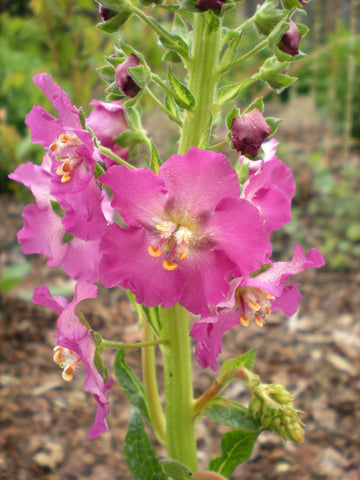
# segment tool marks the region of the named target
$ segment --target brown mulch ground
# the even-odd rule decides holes
[[[305,412],[302,418],[306,425],[306,440],[300,447],[281,440],[274,434],[263,432],[249,461],[238,468],[232,478],[246,480],[360,480],[360,354],[360,273],[340,274],[323,270],[305,272],[300,277],[304,297],[298,316],[288,320],[275,314],[262,330],[255,327],[233,329],[225,338],[222,359],[233,357],[251,348],[257,347],[256,372],[260,374],[263,382],[283,382],[296,398],[296,407]],[[37,285],[66,286],[67,282],[60,269],[46,270],[43,259],[31,255],[33,270],[20,287],[0,300],[0,480],[75,480],[86,479],[129,480],[122,451],[129,405],[116,384],[111,391],[110,431],[95,440],[87,440],[87,433],[92,422],[95,409],[94,400],[82,390],[83,377],[80,373],[71,384],[63,382],[58,368],[52,359],[53,334],[57,317],[47,309],[35,306],[17,296]],[[104,337],[132,342],[140,339],[133,311],[121,290],[100,288],[99,300],[86,303],[83,310],[94,329],[98,329]],[[16,246],[15,234],[22,224],[20,216],[23,205],[12,198],[2,196],[0,213],[0,265],[19,260],[21,254]],[[198,425],[199,455],[202,467],[206,468],[208,460],[219,453],[220,436],[225,430],[209,421],[201,420]],[[214,373],[194,366],[196,395],[200,394],[211,384]],[[224,393],[228,397],[247,403],[248,395],[243,383],[239,382],[230,385]],[[125,356],[130,365],[139,373],[140,353],[133,351]],[[105,353],[106,362],[111,366],[112,354]]]

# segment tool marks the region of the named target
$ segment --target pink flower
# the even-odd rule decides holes
[[[97,410],[94,422],[88,435],[90,439],[98,436],[108,430],[108,426],[106,418],[109,412],[109,391],[114,380],[110,377],[105,379],[99,372],[94,363],[94,359],[96,348],[95,343],[91,334],[84,324],[79,319],[75,312],[78,303],[87,298],[96,298],[97,294],[97,287],[85,282],[80,282],[76,285],[74,298],[69,304],[65,297],[53,297],[45,286],[38,287],[34,290],[33,299],[33,303],[43,305],[53,309],[60,315],[57,321],[57,333],[54,335],[57,340],[54,359],[63,369],[63,378],[68,381],[73,379],[76,367],[80,361],[83,363],[86,378],[84,384],[84,390],[92,393],[97,404]]]
[[[212,314],[195,322],[190,335],[198,341],[196,348],[196,357],[199,363],[203,368],[210,366],[213,370],[217,369],[216,357],[221,353],[222,335],[232,327],[240,324],[246,327],[251,319],[261,328],[265,322],[266,316],[272,312],[281,309],[288,317],[294,314],[302,297],[297,287],[299,284],[286,284],[291,276],[301,272],[308,268],[314,268],[323,266],[325,262],[320,252],[313,248],[307,257],[304,251],[299,245],[295,245],[294,257],[288,262],[275,262],[266,270],[255,276],[244,276],[233,279],[230,283],[230,288],[225,300],[221,302],[212,310]]]
[[[112,166],[99,180],[113,189],[112,206],[118,209],[128,228],[122,228],[114,224],[107,227],[102,239],[101,248],[103,256],[99,268],[99,280],[107,287],[118,285],[131,290],[136,296],[136,301],[146,306],[162,305],[165,309],[178,302],[194,313],[206,313],[209,305],[217,304],[226,292],[230,275],[246,275],[260,267],[271,253],[271,245],[258,210],[246,200],[239,198],[239,185],[237,175],[224,155],[192,147],[187,154],[173,155],[160,167],[158,176],[148,169],[132,170],[123,166]]]
[[[91,128],[95,135],[102,145],[112,150],[118,156],[126,160],[128,153],[128,148],[124,148],[117,144],[115,140],[122,132],[128,128],[123,106],[121,101],[107,102],[101,102],[96,100],[92,100],[89,105],[95,105],[95,107],[86,120],[86,125]],[[105,157],[107,167],[117,164],[114,161],[107,157]]]
[[[271,131],[271,127],[266,123],[265,119],[258,108],[254,108],[254,109],[246,113],[239,118],[234,118],[231,127],[231,140],[236,150],[244,155],[248,154],[254,157],[258,154],[259,149],[262,143],[269,135]]]
[[[249,176],[243,186],[241,197],[246,199],[258,208],[263,219],[265,227],[270,233],[280,228],[291,220],[291,215],[290,211],[292,198],[295,192],[296,187],[291,170],[282,161],[278,159],[275,153],[278,142],[274,138],[261,145],[265,151],[264,160],[254,161],[250,161],[246,157],[242,157],[242,162],[250,164]]]
[[[77,224],[72,211],[62,217],[53,211],[52,204],[56,199],[50,193],[52,186],[52,174],[46,170],[46,162],[41,167],[30,162],[20,165],[9,177],[23,184],[31,190],[37,203],[27,205],[23,212],[24,225],[17,235],[18,241],[24,254],[42,254],[48,259],[47,264],[51,268],[62,264],[66,273],[77,280],[92,282],[97,279],[98,273],[100,237],[106,223],[112,220],[113,210],[110,206],[105,192],[96,187],[95,194],[100,193],[100,197],[95,197],[100,203],[100,207],[96,204],[94,209],[95,213],[101,208],[101,217],[99,222],[85,214],[83,223]],[[77,238],[64,242],[65,235],[71,231],[75,233],[87,230],[90,232],[89,239],[85,240]],[[84,208],[79,204],[78,214],[84,213]],[[85,195],[83,205],[87,205]],[[65,227],[69,227],[67,231]]]
[[[117,66],[115,72],[115,79],[119,89],[122,93],[131,98],[133,98],[138,94],[141,89],[139,85],[137,85],[128,70],[129,68],[139,66],[140,62],[139,58],[132,54],[131,53],[125,61]]]

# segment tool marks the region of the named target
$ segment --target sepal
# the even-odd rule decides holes
[[[279,62],[275,56],[273,56],[266,60],[263,65],[260,69],[259,72],[253,75],[253,78],[260,79],[268,83],[269,87],[280,93],[296,81],[295,77],[290,76],[285,72],[289,66],[289,62]]]

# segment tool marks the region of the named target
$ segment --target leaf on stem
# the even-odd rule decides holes
[[[195,100],[192,94],[188,88],[179,81],[169,68],[168,75],[169,83],[171,87],[175,94],[174,97],[175,102],[181,107],[185,109],[192,109],[195,104]]]
[[[217,103],[220,107],[227,102],[234,101],[241,92],[243,90],[249,86],[254,83],[254,79],[248,78],[238,83],[224,86],[220,88],[217,93]]]
[[[144,389],[140,381],[125,361],[124,358],[125,354],[125,350],[119,350],[116,355],[114,365],[114,370],[115,376],[125,396],[127,397],[131,404],[137,407],[137,411],[149,422],[149,416],[146,402]]]
[[[249,416],[247,408],[242,405],[230,400],[218,397],[210,406],[204,409],[201,413],[215,422],[236,429],[246,430],[258,433],[258,427]]]
[[[162,471],[159,460],[147,434],[145,431],[140,411],[135,407],[131,407],[130,413],[128,430],[124,442],[124,451],[126,464],[130,472],[133,476],[135,480],[167,480],[167,478]]]
[[[160,460],[159,462],[165,475],[172,478],[174,480],[184,480],[191,479],[192,473],[184,464],[178,461],[171,458],[165,457]]]
[[[221,442],[221,455],[212,459],[209,463],[210,470],[212,470],[229,478],[237,466],[249,459],[253,449],[254,444],[257,438],[257,432],[242,429],[229,432],[223,435]]]

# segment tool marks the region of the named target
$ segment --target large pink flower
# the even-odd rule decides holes
[[[231,281],[229,291],[225,300],[221,302],[212,310],[212,314],[195,322],[190,335],[198,341],[196,348],[196,357],[199,363],[203,368],[210,366],[213,370],[217,369],[216,357],[221,353],[222,335],[234,326],[239,325],[247,326],[252,318],[259,327],[263,326],[266,316],[273,311],[281,309],[287,317],[294,314],[302,297],[297,288],[298,284],[286,285],[291,276],[301,272],[308,268],[315,267],[320,267],[324,265],[324,260],[320,252],[313,247],[307,257],[304,251],[299,245],[295,245],[294,257],[288,262],[275,262],[266,270],[255,276],[244,276],[236,278]]]
[[[33,303],[43,305],[53,309],[60,315],[57,321],[57,333],[54,335],[57,340],[54,360],[61,365],[63,369],[63,376],[65,380],[70,380],[73,378],[76,365],[80,362],[82,362],[86,376],[84,384],[84,390],[93,394],[97,404],[97,410],[94,422],[88,434],[89,438],[93,438],[98,436],[108,430],[108,426],[106,418],[109,412],[109,391],[114,380],[110,377],[106,379],[100,374],[95,365],[94,360],[96,348],[94,340],[86,326],[80,320],[74,311],[78,303],[87,298],[96,298],[97,294],[97,287],[84,282],[80,282],[76,285],[74,298],[69,304],[65,297],[53,297],[45,286],[38,287],[34,290],[33,299]]]
[[[291,170],[276,156],[276,148],[278,144],[278,140],[272,139],[262,145],[265,153],[264,160],[252,162],[245,157],[241,157],[242,163],[249,163],[249,176],[243,186],[241,194],[241,198],[245,198],[257,207],[263,218],[265,227],[270,233],[280,228],[291,220],[291,215],[290,211],[292,198],[295,192],[296,187]]]
[[[192,147],[187,154],[173,155],[160,167],[158,176],[148,169],[132,170],[123,166],[112,166],[99,180],[113,189],[112,206],[118,209],[128,228],[122,228],[114,224],[107,227],[101,243],[102,255],[99,270],[100,281],[107,287],[118,285],[131,290],[136,296],[137,301],[146,306],[162,305],[165,309],[178,302],[194,313],[206,313],[209,306],[218,303],[226,292],[230,275],[246,275],[260,267],[271,253],[269,237],[257,208],[245,199],[241,200],[237,175],[224,155]]]

